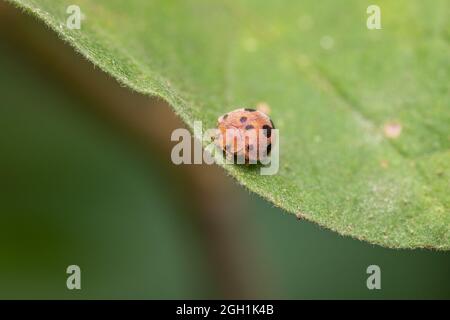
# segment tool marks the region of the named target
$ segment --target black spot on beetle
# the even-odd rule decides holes
[[[269,125],[265,125],[262,127],[264,135],[269,138],[271,137],[271,129],[272,129]]]
[[[257,110],[250,108],[246,108],[243,110],[250,112],[254,112]]]
[[[249,130],[254,129],[254,126],[252,125],[247,125],[245,128],[245,130]]]
[[[245,156],[241,154],[234,154],[233,159],[234,163],[241,164],[242,164],[246,163]]]
[[[244,116],[240,118],[240,122],[243,123],[245,123],[247,121],[247,117]]]

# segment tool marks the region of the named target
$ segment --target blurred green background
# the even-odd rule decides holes
[[[71,82],[73,70],[88,68],[95,74],[94,67],[80,59],[80,66],[72,64],[55,72],[46,72],[46,64],[40,63],[43,55],[17,43],[37,41],[34,37],[24,38],[37,28],[37,22],[19,18],[18,24],[28,31],[11,35],[3,20],[0,40],[0,298],[58,298],[62,299],[95,298],[193,299],[198,298],[332,298],[336,299],[351,298],[450,298],[450,254],[446,252],[391,250],[343,237],[305,221],[298,221],[237,185],[218,168],[177,168],[167,163],[170,156],[170,136],[151,142],[151,147],[140,142],[136,135],[123,128],[105,112],[98,112],[95,100],[78,91],[77,81]],[[66,287],[66,267],[72,264],[80,265],[82,272],[82,289],[70,291]],[[382,290],[368,290],[366,286],[366,267],[372,264],[381,266]],[[104,90],[125,90],[114,84],[108,84]],[[148,107],[163,112],[154,100]],[[14,10],[8,9],[8,15],[18,14]],[[48,45],[38,41],[37,47]],[[75,57],[66,61],[78,61]]]

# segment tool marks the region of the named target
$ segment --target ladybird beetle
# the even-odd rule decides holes
[[[241,108],[230,112],[223,115],[218,118],[218,129],[216,137],[216,142],[222,149],[224,153],[228,158],[232,157],[236,159],[242,158],[243,163],[256,163],[263,157],[267,157],[270,153],[272,145],[272,131],[275,127],[271,119],[264,113],[255,109]]]

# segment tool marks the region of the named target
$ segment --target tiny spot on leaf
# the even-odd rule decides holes
[[[384,129],[384,136],[390,139],[395,139],[399,137],[402,131],[402,126],[400,123],[396,122],[389,122],[385,124]]]
[[[271,111],[270,105],[265,102],[260,102],[256,105],[256,109],[261,112],[265,113],[266,115],[270,115]]]
[[[305,217],[304,213],[301,212],[297,212],[296,215],[296,219],[299,220],[304,220],[305,218]]]

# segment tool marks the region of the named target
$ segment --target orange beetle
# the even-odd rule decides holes
[[[272,143],[272,131],[275,127],[271,119],[264,113],[255,109],[243,108],[227,113],[218,118],[218,131],[216,139],[216,143],[221,147],[227,157],[237,159],[241,158],[244,163],[255,163],[270,154]]]

